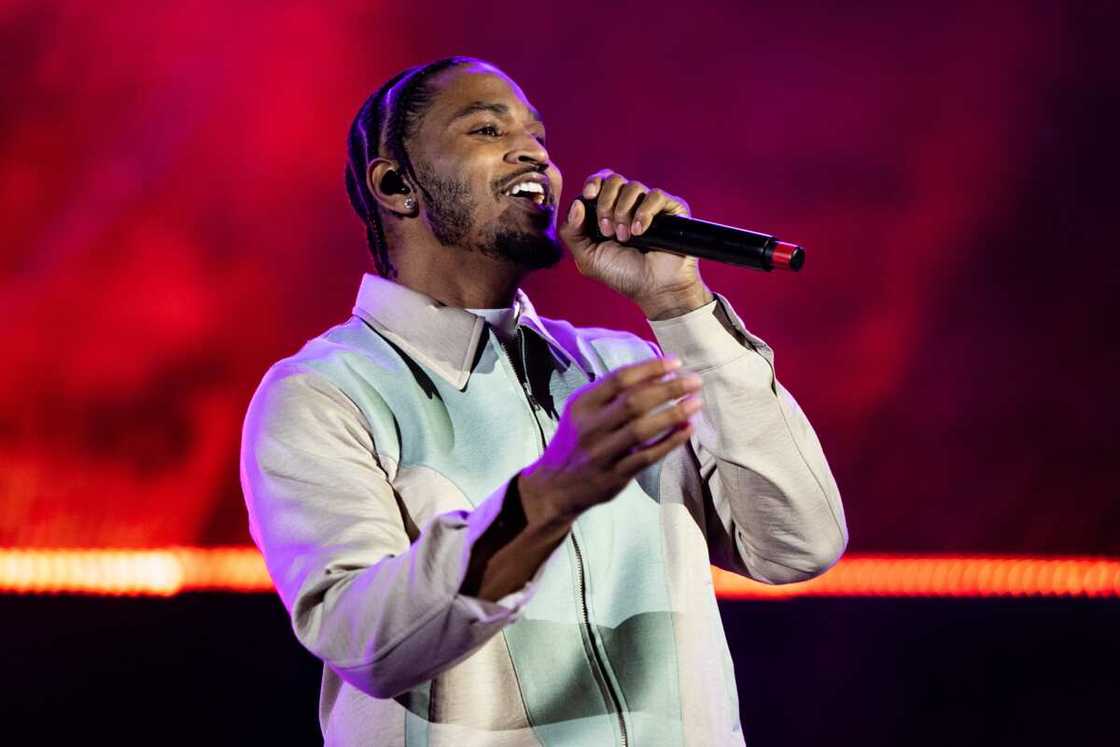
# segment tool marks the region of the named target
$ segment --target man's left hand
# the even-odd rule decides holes
[[[641,252],[625,245],[632,235],[639,235],[647,230],[654,216],[662,213],[689,216],[689,209],[684,200],[659,189],[652,189],[605,168],[587,178],[582,191],[582,197],[595,201],[600,232],[608,238],[598,243],[584,233],[584,205],[576,199],[558,233],[570,249],[581,273],[598,280],[637,303],[649,319],[662,319],[686,313],[711,301],[713,297],[700,278],[697,259],[661,251]]]

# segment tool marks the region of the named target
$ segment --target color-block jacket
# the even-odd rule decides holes
[[[269,370],[252,400],[243,433],[242,478],[252,531],[301,643],[325,663],[319,712],[325,741],[329,745],[721,745],[742,743],[735,678],[712,587],[709,563],[772,584],[816,576],[839,559],[848,539],[839,493],[813,429],[792,396],[775,380],[771,348],[746,330],[723,296],[702,309],[651,325],[662,351],[675,354],[704,380],[702,409],[692,441],[640,475],[617,497],[586,512],[525,588],[495,603],[459,594],[473,544],[496,517],[510,478],[540,456],[572,391],[611,369],[659,354],[655,346],[629,333],[583,328],[537,316],[522,292],[516,346],[504,346],[482,318],[373,275],[364,276],[352,319],[327,331]],[[524,356],[529,382],[521,380],[510,354]],[[726,330],[713,311],[721,302],[734,329]]]

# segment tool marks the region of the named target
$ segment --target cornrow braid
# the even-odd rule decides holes
[[[365,101],[354,118],[348,137],[348,160],[345,176],[347,192],[351,205],[365,226],[367,239],[377,272],[383,277],[392,278],[398,274],[390,259],[381,213],[375,198],[369,188],[366,176],[370,162],[380,155],[383,140],[387,157],[396,161],[404,172],[420,189],[426,198],[431,198],[417,178],[404,142],[414,134],[420,120],[431,104],[435,94],[429,82],[434,76],[450,68],[479,61],[472,58],[458,56],[440,59],[425,65],[410,68],[392,77]]]

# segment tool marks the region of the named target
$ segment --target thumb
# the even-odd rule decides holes
[[[583,225],[585,217],[585,205],[577,198],[573,202],[568,211],[566,220],[560,228],[558,232],[561,238],[575,254],[581,254],[587,251],[594,242],[587,236]]]

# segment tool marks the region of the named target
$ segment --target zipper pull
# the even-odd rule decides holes
[[[518,352],[521,363],[521,371],[524,378],[523,388],[531,407],[535,410],[541,409],[539,404],[533,394],[529,373],[527,357],[527,346],[524,329],[520,324],[517,328],[518,337],[517,344]]]

